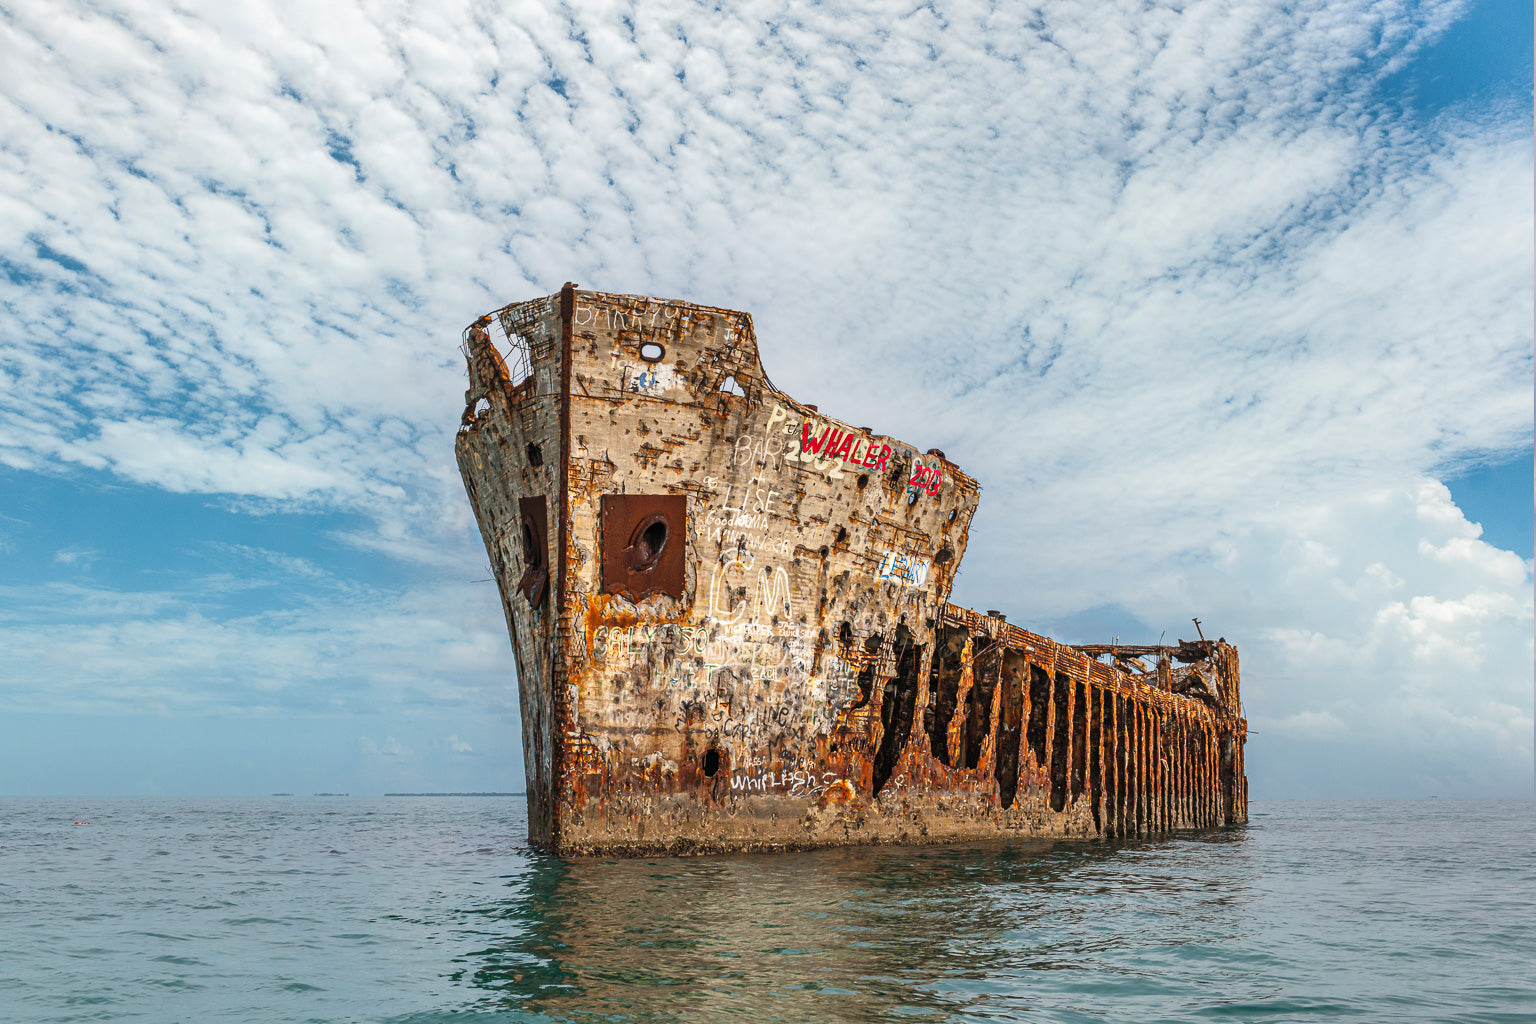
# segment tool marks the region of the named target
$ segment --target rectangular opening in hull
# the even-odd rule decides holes
[[[1090,804],[1096,831],[1103,832],[1101,806],[1103,796],[1101,747],[1103,716],[1103,691],[1094,687],[1089,687],[1090,712],[1088,738],[1088,757],[1089,793]]]
[[[1072,764],[1070,782],[1070,790],[1073,800],[1082,795],[1085,789],[1087,770],[1088,729],[1087,728],[1087,685],[1073,682],[1072,686],[1073,692],[1073,713],[1072,720],[1074,724],[1071,742],[1072,754]]]
[[[980,642],[984,645],[982,652],[976,656],[973,665],[973,682],[966,699],[966,721],[963,747],[965,752],[965,768],[973,770],[978,767],[985,739],[990,733],[992,722],[992,708],[1001,660],[1001,648],[998,642],[982,638]]]
[[[930,703],[926,715],[926,729],[933,756],[946,766],[952,764],[948,746],[948,732],[956,710],[959,686],[963,672],[963,657],[969,630],[961,627],[941,627],[936,636],[935,649],[929,683]]]
[[[911,635],[905,625],[897,625],[895,639],[897,674],[887,682],[881,705],[882,738],[874,761],[872,795],[877,796],[890,777],[901,752],[910,736],[922,657],[922,648],[912,643]]]
[[[1027,743],[1037,769],[1047,768],[1046,738],[1050,696],[1050,680],[1046,671],[1038,665],[1030,665],[1030,706],[1027,730]]]
[[[1011,649],[1004,652],[1001,669],[1001,700],[997,739],[997,752],[994,774],[998,781],[1001,804],[1004,809],[1012,808],[1017,791],[1020,745],[1023,724],[1025,691],[1027,687],[1029,666],[1024,654]]]
[[[1051,780],[1051,807],[1058,812],[1064,809],[1067,799],[1069,744],[1071,725],[1069,715],[1069,696],[1070,680],[1063,674],[1057,673],[1054,686],[1053,721],[1054,732],[1052,742],[1050,774]]]

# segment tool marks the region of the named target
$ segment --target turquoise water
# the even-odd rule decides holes
[[[521,798],[273,798],[245,800],[0,799],[0,1019],[7,1021],[284,1021],[870,1021],[915,1018],[943,1021],[1536,1021],[1536,806],[1529,802],[1257,802],[1252,825],[1153,842],[855,849],[777,856],[565,863],[528,851]]]

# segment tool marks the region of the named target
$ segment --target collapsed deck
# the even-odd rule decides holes
[[[780,849],[855,843],[956,841],[1009,834],[1119,836],[1247,820],[1238,653],[1219,639],[1159,647],[1070,647],[947,602],[981,489],[944,455],[835,420],[777,390],[764,374],[746,313],[565,287],[558,295],[506,306],[465,331],[470,383],[456,453],[500,591],[518,668],[532,843],[561,855],[627,855]]]

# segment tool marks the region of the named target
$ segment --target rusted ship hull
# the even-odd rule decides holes
[[[1005,835],[1123,836],[1247,820],[1238,655],[1224,640],[1150,648],[1066,646],[947,601],[981,491],[976,482],[943,456],[831,418],[775,389],[764,373],[746,313],[565,287],[558,295],[506,306],[465,331],[470,383],[456,454],[499,586],[518,668],[532,843],[560,855],[642,855],[801,848],[837,844],[956,841]]]

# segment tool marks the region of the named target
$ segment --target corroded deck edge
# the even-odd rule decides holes
[[[530,812],[530,842],[562,856],[650,855],[972,840],[1008,836],[1122,836],[1247,821],[1238,654],[1222,640],[1152,648],[1072,648],[948,601],[981,488],[943,455],[831,418],[777,390],[762,370],[750,317],[737,311],[567,288],[557,295],[508,306],[476,322],[464,334],[471,381],[455,450],[492,564],[517,661]]]

